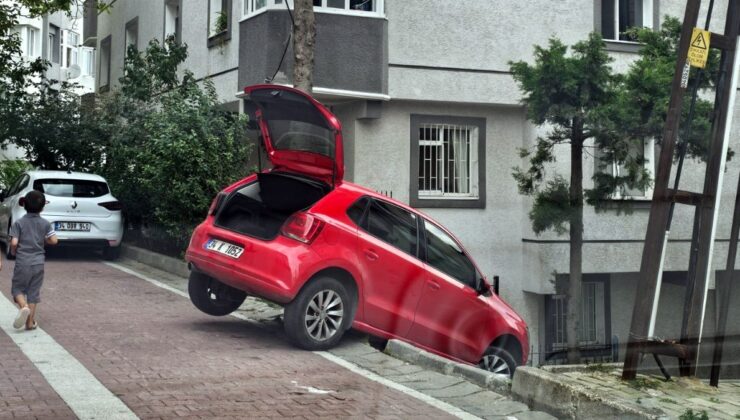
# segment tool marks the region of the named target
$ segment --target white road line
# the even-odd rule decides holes
[[[468,420],[480,420],[480,418],[465,411],[428,395],[395,382],[391,381],[365,369],[325,351],[315,351],[314,353],[349,370],[366,378],[398,391],[422,401],[442,411],[461,419]]]
[[[321,351],[317,351],[312,352],[359,375],[417,399],[451,415],[464,420],[480,420],[480,418],[442,401],[430,396],[395,382],[391,381],[363,368],[327,352]],[[108,262],[104,262],[104,264],[146,281],[156,286],[174,293],[181,296],[189,298],[188,294],[152,278],[115,263]],[[229,315],[264,328],[261,324],[239,313],[233,313]]]
[[[49,335],[39,328],[33,331],[18,330],[12,329],[12,323],[17,313],[17,307],[3,296],[0,300],[0,328],[8,335],[35,366],[53,389],[79,418],[84,420],[115,419],[139,419],[128,407],[101,383],[88,370]]]

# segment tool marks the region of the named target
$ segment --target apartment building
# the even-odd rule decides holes
[[[21,46],[24,58],[31,61],[41,57],[51,63],[45,75],[53,80],[73,82],[79,85],[78,89],[79,95],[94,92],[95,88],[95,49],[82,46],[83,17],[83,10],[80,6],[79,10],[74,10],[68,14],[64,12],[58,12],[37,17],[30,17],[26,14],[20,17],[19,24],[15,29],[21,40]]]
[[[661,0],[534,0],[523,2],[480,0],[314,0],[317,27],[314,96],[331,107],[344,124],[346,178],[418,207],[453,230],[488,276],[500,275],[502,296],[529,322],[534,363],[557,362],[563,355],[565,310],[562,296],[556,294],[556,284],[568,278],[568,239],[551,232],[535,236],[527,219],[532,200],[519,195],[511,173],[514,166],[525,165],[516,150],[531,146],[542,132],[527,121],[519,90],[509,71],[509,61],[532,59],[533,45],[545,45],[553,35],[569,45],[586,38],[592,30],[603,33],[616,70],[624,71],[636,57],[640,46],[622,36],[630,25],[658,28],[666,15],[682,17],[686,2]],[[97,48],[97,91],[113,90],[122,72],[125,47],[131,43],[142,49],[149,40],[172,34],[190,47],[186,66],[199,78],[211,77],[222,100],[236,112],[244,109],[238,95],[244,86],[269,80],[289,84],[292,76],[292,49],[288,43],[286,59],[281,59],[291,32],[290,0],[118,0],[110,14],[86,15],[84,46]],[[584,353],[593,360],[612,360],[614,349],[626,343],[635,295],[651,195],[650,190],[629,192],[630,213],[585,211],[585,227],[582,341]],[[661,302],[656,333],[663,338],[679,336],[693,212],[678,209],[667,251]],[[736,158],[727,164],[713,264],[718,271],[724,268],[739,165]],[[682,189],[700,191],[703,184],[703,163],[688,162]],[[714,329],[714,294],[710,289],[704,331],[710,337]],[[550,173],[569,174],[568,151],[564,148]],[[713,29],[722,33],[726,1],[716,4]],[[649,170],[654,170],[655,144],[648,138],[643,146]],[[597,166],[591,157],[584,165],[585,179],[590,180]],[[740,313],[731,313],[732,334],[740,333]],[[737,123],[733,130],[731,149],[740,149]]]

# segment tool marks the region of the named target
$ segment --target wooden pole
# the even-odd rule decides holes
[[[691,39],[692,27],[697,23],[701,0],[688,0],[684,16],[677,60],[672,85],[671,96],[663,136],[663,141],[655,183],[655,186],[643,253],[636,302],[634,306],[622,378],[628,380],[635,379],[641,349],[640,341],[647,339],[653,303],[656,296],[661,257],[663,249],[670,208],[668,197],[668,187],[682,108],[682,103],[685,90],[681,85],[681,79]]]

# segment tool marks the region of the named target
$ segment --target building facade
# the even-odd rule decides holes
[[[591,31],[603,33],[616,70],[624,71],[637,56],[640,45],[624,39],[623,30],[634,25],[659,28],[666,15],[682,18],[685,2],[658,0],[584,0],[508,2],[485,0],[448,1],[430,0],[315,0],[316,21],[315,96],[330,107],[344,124],[346,178],[418,207],[456,233],[487,276],[501,277],[501,294],[530,324],[533,364],[558,361],[565,341],[563,298],[556,293],[556,284],[568,277],[568,238],[551,232],[536,236],[527,217],[532,201],[518,194],[511,168],[525,165],[517,149],[531,147],[542,131],[527,121],[520,92],[509,71],[509,61],[533,60],[533,45],[545,45],[553,35],[569,45],[586,38]],[[146,42],[172,34],[190,47],[185,66],[199,78],[211,77],[222,100],[234,111],[243,110],[238,95],[245,85],[269,81],[290,83],[292,71],[290,0],[118,0],[110,14],[86,15],[85,45],[97,49],[97,88],[100,93],[114,88],[122,72],[125,46],[132,43],[143,49]],[[585,226],[582,346],[590,359],[611,360],[627,341],[652,192],[630,191],[628,215],[611,209],[597,214],[592,208],[585,208]],[[678,208],[666,256],[664,282],[656,332],[661,337],[679,337],[693,210]],[[732,211],[740,165],[735,158],[727,163],[713,263],[716,270],[724,270]],[[681,189],[700,191],[703,184],[703,163],[688,162]],[[714,334],[713,274],[704,327],[706,337]],[[568,149],[561,149],[550,173],[569,174]],[[716,5],[712,29],[723,33],[725,1]],[[657,154],[654,143],[646,139],[643,151],[653,171]],[[597,166],[590,155],[584,163],[586,189]],[[731,334],[740,332],[740,313],[731,312]],[[731,149],[740,149],[739,128],[733,127]]]
[[[41,58],[48,61],[49,65],[45,76],[52,81],[75,83],[75,93],[82,95],[95,92],[95,48],[82,46],[83,18],[83,7],[78,10],[73,10],[68,14],[64,12],[58,12],[37,17],[31,17],[24,8],[14,31],[20,38],[23,59],[31,61]],[[15,146],[11,145],[0,151],[0,157],[4,159],[15,159],[23,156],[23,152]]]

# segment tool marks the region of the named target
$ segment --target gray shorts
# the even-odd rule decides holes
[[[40,303],[40,291],[43,283],[44,271],[44,264],[26,265],[16,263],[13,274],[11,292],[13,297],[20,294],[24,294],[28,303]]]

